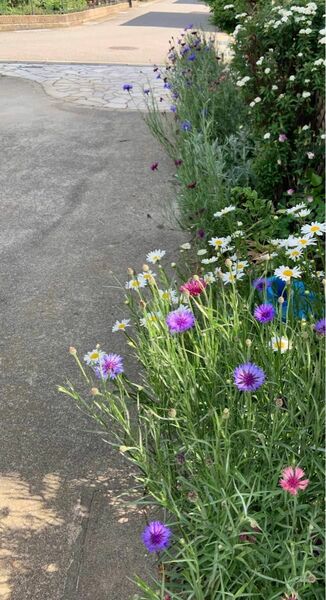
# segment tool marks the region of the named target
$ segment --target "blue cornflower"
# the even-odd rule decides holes
[[[170,107],[170,111],[174,113],[178,112],[177,111],[177,107],[175,105],[171,105]]]
[[[166,525],[158,521],[153,521],[147,526],[142,534],[142,540],[144,544],[149,552],[157,552],[166,549],[170,543],[170,539],[172,532]]]
[[[133,85],[129,84],[124,84],[123,86],[123,90],[125,91],[129,91],[128,92],[132,90],[133,89]]]
[[[193,53],[191,54],[187,57],[187,61],[188,60],[192,62],[196,60],[196,55],[197,54]]]
[[[189,122],[191,121],[186,120],[181,123],[181,129],[184,131],[191,131],[192,127],[191,123]]]

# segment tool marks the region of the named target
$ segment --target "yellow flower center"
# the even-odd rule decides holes
[[[140,282],[136,280],[133,280],[131,285],[133,286],[131,287],[138,287],[140,286]]]
[[[293,273],[294,272],[290,269],[286,269],[283,271],[283,275],[286,277],[292,277]]]
[[[300,239],[299,242],[301,245],[307,245],[308,241],[309,240],[304,239]]]
[[[232,282],[234,282],[236,279],[235,275],[231,274],[230,275],[229,280]]]
[[[216,240],[215,242],[215,246],[218,247],[222,246],[223,243],[222,240]]]
[[[296,256],[300,255],[300,252],[297,250],[293,250],[292,252],[292,256]]]
[[[123,330],[125,330],[126,326],[124,323],[119,323],[118,328],[118,329]]]
[[[170,295],[169,292],[165,292],[162,294],[162,298],[165,300],[169,300],[170,299]]]
[[[311,232],[316,232],[320,230],[320,227],[318,225],[314,225],[310,228]]]
[[[94,352],[90,354],[90,359],[93,360],[97,360],[99,358],[99,354],[98,352]]]

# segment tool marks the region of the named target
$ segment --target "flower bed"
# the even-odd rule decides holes
[[[141,367],[141,382],[130,381],[121,356],[98,346],[81,360],[75,348],[69,349],[80,369],[87,392],[82,394],[72,383],[60,388],[104,428],[115,447],[137,467],[136,476],[143,499],[151,511],[141,540],[159,568],[151,583],[138,577],[139,598],[157,600],[225,600],[231,598],[267,598],[271,600],[309,600],[323,597],[323,503],[324,372],[323,241],[326,227],[320,218],[320,175],[305,162],[288,171],[301,184],[279,195],[279,181],[270,197],[262,195],[256,166],[261,146],[256,121],[251,114],[250,100],[239,85],[238,59],[232,67],[221,64],[213,42],[190,28],[171,44],[167,69],[154,69],[171,98],[171,115],[161,115],[149,90],[144,90],[149,105],[148,124],[175,161],[181,221],[193,232],[191,242],[182,245],[182,261],[163,250],[150,251],[140,272],[130,269],[125,289],[129,314],[112,324],[113,334],[125,336]],[[274,126],[272,143],[282,152],[290,130]],[[159,164],[152,162],[153,177],[159,176]],[[312,127],[315,142],[323,134]],[[124,85],[126,93],[132,93],[132,86]]]

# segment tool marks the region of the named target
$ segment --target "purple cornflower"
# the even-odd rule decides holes
[[[171,87],[171,83],[167,82],[164,83],[164,88],[167,89],[171,89],[172,85]]]
[[[187,58],[187,60],[192,62],[196,60],[196,56],[195,53],[191,53]]]
[[[191,131],[192,127],[191,123],[189,122],[191,121],[186,120],[181,123],[181,129],[184,131]]]
[[[254,318],[261,323],[266,323],[272,321],[274,318],[276,313],[274,308],[273,305],[266,303],[268,304],[262,304],[256,307],[254,311]]]
[[[326,334],[326,320],[324,317],[317,322],[315,323],[314,328],[315,332],[319,335],[321,336],[325,336]]]
[[[125,91],[129,91],[128,92],[132,90],[133,89],[133,85],[129,84],[124,84],[123,86],[123,90]]]
[[[142,540],[144,544],[149,552],[157,552],[165,549],[169,546],[170,540],[172,533],[168,527],[162,523],[158,521],[153,521],[147,526],[142,534]]]
[[[151,170],[154,171],[158,170],[158,165],[159,163],[157,162],[155,162],[151,164],[150,167]]]
[[[193,24],[189,24],[184,28],[184,32],[185,31],[189,30],[193,28]]]
[[[116,354],[104,354],[101,358],[98,366],[94,367],[94,371],[96,375],[99,379],[107,380],[108,377],[113,380],[118,375],[124,371],[123,365],[123,361],[122,357]]]
[[[286,135],[287,134],[282,133],[281,135],[280,133],[278,140],[283,143],[284,142],[288,139]]]
[[[255,364],[249,362],[238,366],[234,371],[234,382],[237,387],[240,391],[249,392],[257,390],[264,383],[265,379],[265,374],[263,370]]]
[[[264,278],[258,278],[254,280],[252,285],[257,291],[261,292],[265,289],[271,286],[270,280],[269,282],[268,279]]]
[[[149,95],[150,93],[150,89],[148,88],[144,88],[143,92],[145,95]]]
[[[195,323],[195,317],[191,310],[181,305],[178,309],[171,312],[167,315],[166,319],[166,323],[169,329],[170,333],[181,333],[193,327]]]
[[[170,107],[170,111],[174,113],[178,112],[177,111],[177,107],[175,105],[171,105]]]
[[[183,161],[180,159],[175,159],[174,163],[176,167],[178,167],[182,165]]]
[[[204,228],[203,230],[202,228],[197,230],[196,234],[199,239],[204,239],[206,234]]]
[[[172,93],[172,98],[176,100],[177,99],[179,98],[179,93],[175,91],[173,92]]]

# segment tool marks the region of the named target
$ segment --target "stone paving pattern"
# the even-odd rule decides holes
[[[40,83],[47,94],[55,98],[85,107],[94,108],[140,110],[146,110],[146,96],[143,89],[150,89],[156,100],[160,110],[168,110],[171,104],[169,96],[164,88],[162,79],[158,79],[151,66],[119,65],[59,64],[45,63],[41,64],[21,63],[0,63],[0,76],[12,76],[27,79]],[[122,89],[125,83],[133,85],[133,90],[129,93]],[[224,41],[225,55],[228,51],[228,47]]]
[[[146,110],[144,89],[151,88],[162,109],[168,109],[170,105],[164,90],[162,80],[157,79],[152,67],[147,66],[99,65],[54,64],[2,63],[0,67],[0,74],[28,79],[40,83],[47,94],[55,98],[76,104],[80,106],[113,109]],[[129,93],[122,88],[125,83],[133,85],[133,90]],[[164,102],[159,102],[159,97],[165,97]]]

